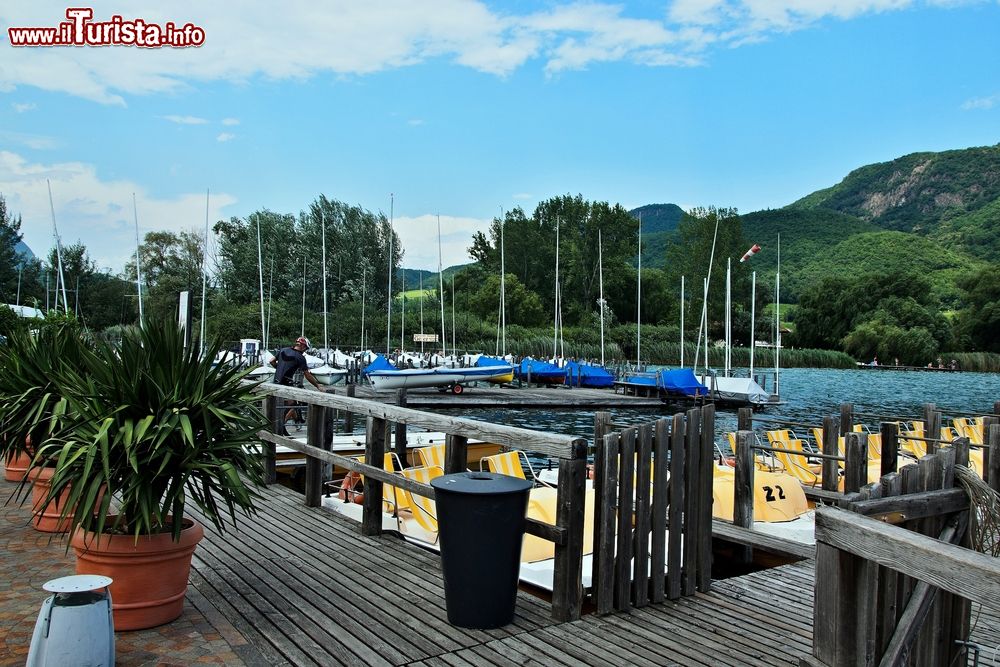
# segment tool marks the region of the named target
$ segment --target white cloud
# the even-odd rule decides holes
[[[528,193],[516,193],[511,195],[512,199],[523,201],[529,201],[535,199],[535,195]]]
[[[16,113],[24,113],[36,109],[37,105],[33,103],[13,103],[12,106]]]
[[[158,198],[131,181],[102,181],[93,165],[77,162],[47,164],[33,163],[12,152],[0,151],[0,192],[4,192],[9,210],[22,216],[22,231],[25,241],[37,256],[46,256],[53,245],[52,223],[46,181],[50,181],[58,229],[64,245],[82,241],[99,267],[120,272],[134,250],[135,228],[132,205],[133,192],[136,196],[140,235],[156,230],[203,230],[205,218],[205,193],[181,194],[171,198]],[[222,210],[236,202],[229,194],[213,192],[210,199],[210,221],[229,217]]]
[[[235,134],[226,132],[224,132],[217,135],[216,140],[219,142],[227,142],[235,138],[236,136]]]
[[[405,250],[403,265],[408,268],[424,269],[436,272],[439,265],[437,235],[438,231],[436,214],[425,214],[414,217],[396,217],[393,222],[393,227]],[[444,268],[458,264],[464,264],[472,261],[467,252],[473,234],[477,231],[487,231],[493,219],[486,219],[441,215],[441,255]]]
[[[237,6],[178,0],[169,4],[110,0],[99,8],[96,21],[117,14],[150,22],[192,23],[204,29],[207,39],[202,47],[178,49],[100,48],[7,48],[0,74],[0,91],[26,86],[67,93],[107,104],[124,105],[126,95],[179,92],[204,81],[245,82],[253,78],[304,79],[323,74],[359,76],[440,59],[502,77],[536,59],[550,75],[603,62],[627,62],[648,66],[697,66],[704,62],[704,51],[710,47],[737,46],[762,40],[774,34],[805,28],[827,18],[842,20],[918,6],[950,7],[968,4],[975,0],[669,0],[663,15],[636,17],[628,4],[589,0],[544,2],[539,9],[518,14],[482,0],[438,0],[433,3],[414,3],[407,0],[382,0],[376,3],[359,3],[352,0],[328,0],[319,12],[311,0],[288,0],[279,9],[265,0],[246,0]],[[65,7],[47,0],[4,7],[3,24],[10,26],[54,26],[64,18]]]
[[[59,144],[54,138],[47,136],[12,131],[0,130],[0,141],[7,142],[36,150],[48,150],[56,148]]]
[[[164,119],[176,124],[189,125],[199,125],[208,123],[207,119],[193,116],[169,115],[161,117]]]
[[[424,120],[422,119],[418,119],[414,118],[407,121],[407,125],[412,126],[420,126],[424,124]]]
[[[972,98],[964,102],[960,107],[964,110],[986,110],[994,108],[1000,101],[1000,94],[991,95],[991,96]]]
[[[240,124],[240,120],[236,118],[228,117],[230,118],[225,118],[221,121],[222,125],[227,126],[235,126]]]

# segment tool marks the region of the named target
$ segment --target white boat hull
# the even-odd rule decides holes
[[[406,388],[445,387],[476,381],[487,381],[493,378],[512,373],[512,366],[492,366],[490,367],[458,368],[445,368],[388,370],[372,371],[368,376],[376,392],[386,392]]]

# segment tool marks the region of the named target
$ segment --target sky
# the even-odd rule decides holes
[[[784,206],[815,190],[833,185],[857,167],[910,154],[1000,143],[1000,0],[642,0],[627,3],[542,1],[413,0],[151,3],[139,0],[94,3],[91,22],[130,21],[190,27],[185,36],[204,37],[200,47],[142,48],[133,45],[14,47],[7,28],[54,27],[67,20],[67,5],[41,0],[7,0],[0,8],[0,191],[12,212],[21,215],[24,241],[40,256],[54,246],[53,213],[63,244],[83,242],[99,267],[118,273],[134,252],[136,230],[204,230],[207,206],[210,221],[258,211],[301,212],[320,194],[389,215],[405,249],[404,267],[438,270],[437,215],[441,221],[444,266],[466,263],[471,236],[504,210],[519,206],[530,212],[542,200],[568,193],[632,208],[651,203],[736,207],[741,213]]]

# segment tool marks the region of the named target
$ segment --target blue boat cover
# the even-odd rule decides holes
[[[707,387],[698,381],[690,368],[680,368],[682,369],[664,370],[659,372],[660,386],[666,393],[675,395],[696,396],[706,395],[708,391]]]
[[[533,379],[553,379],[564,378],[566,374],[565,369],[560,368],[550,363],[538,360],[526,358],[522,360],[520,364],[515,367],[515,374],[521,378],[527,378],[529,370]]]
[[[367,374],[373,371],[382,370],[396,370],[396,367],[391,364],[382,354],[376,354],[374,361],[364,368],[363,373]]]
[[[502,359],[481,355],[477,360],[475,365],[478,367],[509,366],[510,364]]]
[[[567,383],[584,387],[599,388],[613,387],[614,381],[614,376],[603,367],[572,361],[566,363],[565,369],[567,372]]]

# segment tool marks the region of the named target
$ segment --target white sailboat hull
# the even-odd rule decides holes
[[[514,369],[510,366],[489,366],[491,367],[411,369],[371,371],[368,376],[376,392],[386,392],[406,388],[444,387],[477,381],[486,381],[492,378],[510,374]]]

